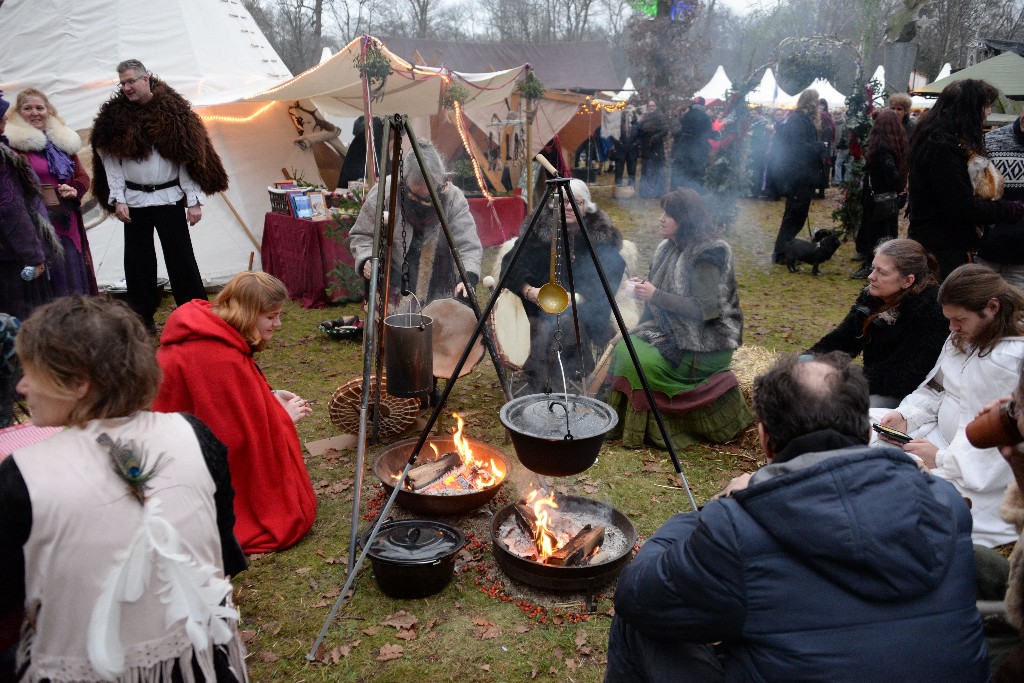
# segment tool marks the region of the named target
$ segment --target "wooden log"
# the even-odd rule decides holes
[[[513,510],[515,520],[522,531],[530,540],[534,539],[536,532],[536,517],[533,508],[520,501],[514,505]]]
[[[547,558],[547,564],[558,566],[574,566],[582,564],[591,553],[599,546],[604,543],[605,533],[605,526],[594,527],[588,523],[577,535]]]
[[[462,462],[461,457],[458,453],[453,451],[445,454],[440,458],[412,468],[407,476],[407,480],[413,490],[420,490],[440,479],[448,472],[461,466]]]

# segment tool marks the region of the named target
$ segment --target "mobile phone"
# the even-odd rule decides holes
[[[905,433],[879,424],[873,424],[872,427],[878,434],[890,440],[905,444],[912,440],[912,437]]]

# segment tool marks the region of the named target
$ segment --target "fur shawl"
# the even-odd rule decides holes
[[[1024,627],[1024,544],[1019,540],[1010,558],[1011,568],[1006,597],[1007,617],[1010,622],[1019,629]],[[1007,488],[1000,510],[1001,515],[1004,520],[1014,525],[1019,532],[1024,531],[1024,498],[1016,482],[1012,482]]]
[[[75,131],[67,127],[58,117],[51,115],[48,119],[45,131],[41,131],[33,127],[23,119],[19,112],[12,112],[9,118],[5,134],[8,138],[10,147],[21,152],[34,152],[43,153],[48,139],[54,146],[70,157],[78,153],[83,145],[81,138]]]
[[[91,141],[94,151],[125,159],[142,160],[148,158],[154,148],[160,156],[185,167],[188,173],[205,194],[211,195],[228,189],[228,176],[199,116],[192,111],[190,103],[171,87],[153,77],[151,83],[153,98],[144,105],[132,103],[123,93],[117,93],[102,105],[93,124]],[[94,194],[108,211],[115,210],[109,203],[109,189],[101,157],[94,152]]]
[[[39,182],[28,161],[17,152],[5,144],[7,139],[0,135],[0,163],[12,169],[23,190],[24,203],[38,237],[48,254],[58,257],[63,256],[63,247],[44,209]]]
[[[651,344],[671,363],[678,364],[686,353],[710,353],[737,349],[742,343],[743,318],[741,313],[730,245],[722,239],[706,238],[684,244],[668,239],[662,241],[656,249],[652,262],[649,280],[656,288],[683,297],[693,297],[696,265],[703,262],[711,263],[722,272],[719,284],[719,316],[711,321],[695,320],[684,315],[660,308],[649,301],[641,319],[641,323],[632,333]]]

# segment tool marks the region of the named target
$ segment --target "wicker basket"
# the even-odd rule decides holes
[[[381,381],[379,437],[383,439],[392,437],[402,433],[412,426],[419,414],[419,399],[396,397],[386,392],[386,376]],[[356,377],[344,383],[337,388],[329,403],[329,416],[332,423],[339,429],[348,434],[358,434],[362,388],[362,377]],[[371,384],[375,382],[375,375],[370,375]]]
[[[271,210],[272,212],[285,215],[291,215],[291,211],[287,191],[269,187],[267,189],[269,195]]]

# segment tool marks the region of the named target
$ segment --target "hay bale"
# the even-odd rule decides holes
[[[755,345],[745,345],[734,351],[731,367],[737,378],[744,397],[748,404],[752,404],[752,389],[754,379],[768,370],[778,357],[777,352]]]

